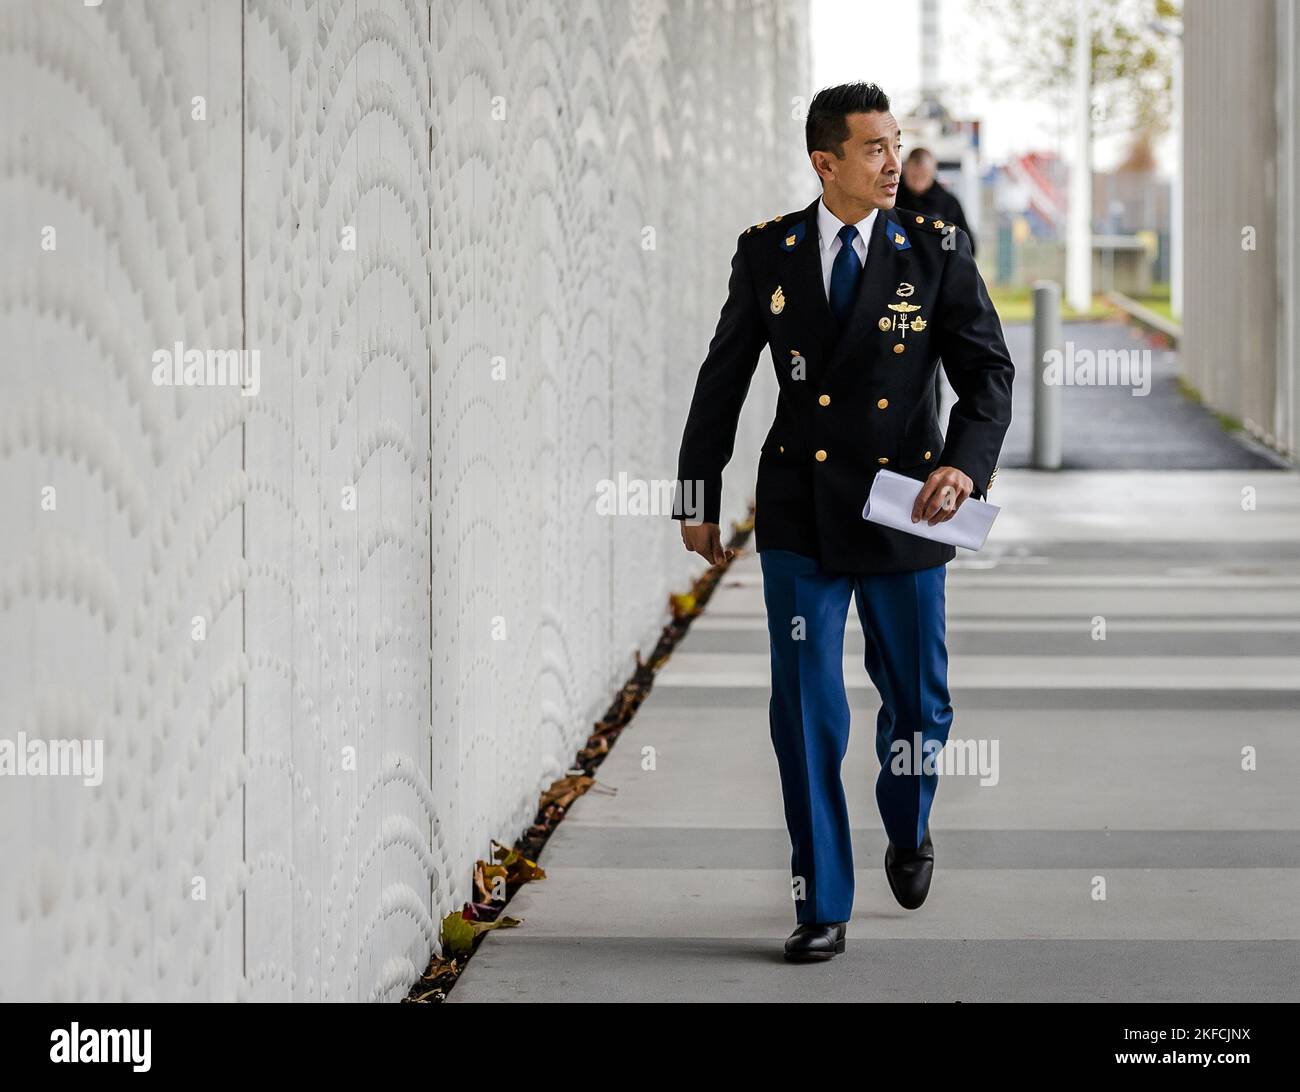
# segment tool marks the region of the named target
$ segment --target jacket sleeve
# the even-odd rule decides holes
[[[722,470],[732,457],[738,418],[761,352],[768,339],[764,318],[759,310],[745,249],[745,235],[740,233],[732,261],[728,291],[705,359],[699,370],[679,451],[672,518],[709,523],[720,523]]]
[[[946,264],[939,294],[939,334],[937,347],[945,373],[958,399],[951,409],[940,465],[953,466],[967,474],[974,482],[974,497],[985,500],[1011,418],[1014,369],[998,317],[975,262],[968,234],[959,227],[952,229],[956,245]]]

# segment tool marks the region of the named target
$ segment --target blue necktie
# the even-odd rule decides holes
[[[846,325],[853,307],[855,292],[862,268],[852,243],[858,232],[854,225],[845,225],[837,232],[842,244],[833,262],[830,284],[829,301],[832,311],[842,326]]]

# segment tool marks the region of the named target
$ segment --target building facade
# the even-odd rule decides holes
[[[1210,0],[1186,0],[1184,11],[1184,291],[1182,359],[1186,377],[1213,409],[1237,418],[1258,440],[1294,461],[1300,448],[1300,324],[1300,222],[1297,211],[1300,176],[1298,141],[1300,26],[1294,0],[1225,4]]]

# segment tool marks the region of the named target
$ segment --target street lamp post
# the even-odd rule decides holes
[[[1090,309],[1092,292],[1091,215],[1091,167],[1090,144],[1091,110],[1090,100],[1091,70],[1091,51],[1088,0],[1076,0],[1076,28],[1074,58],[1074,151],[1070,175],[1067,245],[1066,293],[1069,304],[1076,312],[1085,313]]]

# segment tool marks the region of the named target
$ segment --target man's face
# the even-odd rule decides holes
[[[907,162],[903,168],[903,177],[910,190],[916,193],[923,193],[928,190],[933,183],[935,176],[935,161],[927,156],[921,156],[915,160]]]
[[[814,167],[821,163],[824,186],[830,187],[833,183],[843,196],[868,207],[887,210],[893,208],[901,168],[900,157],[900,130],[894,118],[889,112],[857,112],[846,116],[850,134],[841,147],[843,158],[836,158],[832,153],[817,151],[812,152]]]

